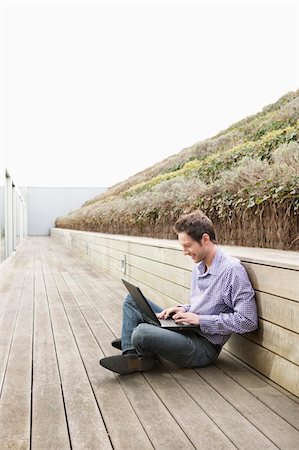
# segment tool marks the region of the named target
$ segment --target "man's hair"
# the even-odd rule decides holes
[[[202,211],[198,210],[191,213],[182,215],[175,223],[173,228],[176,233],[184,232],[194,240],[200,242],[203,234],[205,233],[209,235],[210,239],[213,243],[217,243],[216,235],[214,227],[212,222]]]

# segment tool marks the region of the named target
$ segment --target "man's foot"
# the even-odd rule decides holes
[[[99,361],[100,365],[111,371],[118,373],[123,375],[135,372],[142,371],[150,370],[154,366],[155,362],[154,358],[150,358],[132,354],[126,354],[122,355],[114,356],[103,358]]]
[[[118,350],[122,350],[121,338],[120,338],[113,340],[111,343],[111,345],[115,348],[120,349]]]

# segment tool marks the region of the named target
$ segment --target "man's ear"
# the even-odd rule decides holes
[[[205,233],[202,235],[202,243],[205,244],[209,243],[210,242],[210,238],[209,234]]]

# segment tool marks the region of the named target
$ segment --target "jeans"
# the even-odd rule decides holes
[[[183,333],[165,329],[145,322],[143,314],[141,313],[131,295],[129,293],[125,298],[123,306],[122,347],[123,352],[136,349],[137,353],[146,357],[154,357],[159,356],[176,364],[183,367],[203,367],[212,364],[219,354],[220,348],[217,349],[214,345],[195,331],[188,331]],[[151,301],[148,300],[154,312],[160,313],[163,309]]]

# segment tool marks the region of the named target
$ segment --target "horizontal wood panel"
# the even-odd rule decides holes
[[[98,267],[100,267],[105,270],[112,275],[113,275],[118,278],[121,278],[124,274],[121,272],[119,262],[114,260],[113,258],[108,258],[92,257],[93,256],[89,257],[89,260]]]
[[[293,301],[285,300],[279,297],[257,291],[257,300],[260,317],[280,325],[293,331],[299,331],[299,304]],[[190,271],[181,269],[148,259],[135,256],[131,254],[126,254],[127,264],[133,266],[150,273],[172,282],[175,280],[175,284],[180,284],[189,289],[191,276]],[[105,269],[117,276],[123,276],[120,267],[120,262],[124,255],[123,252],[107,247],[93,245],[89,247],[90,262],[96,261],[98,267],[101,263]],[[93,249],[102,249],[101,253]]]
[[[155,287],[147,285],[144,281],[139,280],[129,276],[125,276],[124,278],[133,284],[137,285],[142,291],[146,297],[153,301],[159,305],[163,308],[170,307],[177,305],[178,303],[174,298],[169,296],[166,294],[159,291],[155,289]]]
[[[191,272],[174,266],[163,263],[159,261],[155,261],[144,257],[136,256],[130,253],[124,253],[117,250],[105,247],[101,247],[102,252],[98,252],[93,248],[89,248],[89,254],[93,255],[96,258],[104,260],[106,258],[113,259],[117,265],[118,264],[121,268],[121,261],[125,255],[127,266],[139,268],[145,272],[151,273],[161,278],[181,285],[187,288],[191,287],[190,286],[191,278]]]
[[[180,303],[188,303],[189,299],[189,290],[179,285],[175,285],[174,283],[162,279],[152,274],[143,271],[137,268],[129,266],[127,273],[128,276],[133,278],[137,280],[143,281],[147,286],[154,286],[156,290],[172,298]]]
[[[259,326],[257,330],[245,336],[250,340],[294,363],[299,365],[299,334],[292,332],[281,327],[277,325],[260,319],[259,322]]]
[[[190,288],[191,280],[191,272],[174,266],[170,266],[166,264],[155,261],[134,256],[129,254],[127,257],[127,261],[129,266],[138,268],[144,271],[152,274],[160,278],[168,281],[173,284],[182,286],[188,289]]]
[[[140,238],[136,238],[136,242],[132,242],[132,238],[126,242],[124,239],[120,239],[105,237],[101,234],[97,235],[82,234],[73,236],[73,244],[78,247],[80,240],[82,248],[86,249],[89,245],[95,249],[97,245],[108,248],[114,249],[118,252],[128,253],[165,264],[171,265],[188,270],[192,270],[193,264],[190,258],[186,257],[179,248],[158,247],[157,244],[151,247],[149,244],[150,240],[146,240],[146,245],[139,243]],[[248,262],[243,262],[246,269],[256,290],[290,299],[295,301],[299,301],[299,253],[298,256],[298,270],[293,270]],[[225,247],[226,251],[231,247]],[[234,247],[231,252],[234,253]],[[102,247],[100,251],[104,251]],[[240,250],[240,258],[242,259]]]
[[[229,340],[225,345],[225,349],[227,350],[249,365],[253,367],[258,371],[270,379],[295,395],[299,397],[299,367],[278,355],[239,335],[232,335]]]
[[[89,246],[95,250],[102,252],[105,248],[119,252],[128,253],[137,256],[184,269],[191,270],[193,265],[191,259],[184,256],[180,249],[171,249],[153,246],[139,244],[139,243],[126,242],[120,241],[120,242],[102,238],[89,242]]]
[[[179,302],[181,301],[182,295],[177,296],[179,291],[186,298],[185,288],[172,281],[174,279],[185,285],[186,289],[189,289],[190,281],[185,280],[190,277],[190,273],[186,271],[183,271],[175,267],[166,265],[143,258],[136,257],[130,254],[126,254],[127,260],[127,275],[136,281],[143,282],[147,287],[154,286],[153,293],[155,297],[158,297],[157,290],[162,294],[162,299],[165,294],[167,303],[171,297]],[[124,254],[116,250],[112,250],[106,247],[102,253],[96,252],[90,247],[87,259],[99,267],[101,267],[118,277],[123,277],[124,273],[120,269],[120,259]],[[76,249],[75,253],[81,256],[83,255],[82,251]],[[85,254],[83,258],[87,258]],[[168,282],[165,285],[164,281]]]
[[[245,262],[255,263],[268,266],[299,270],[299,252],[293,251],[287,251],[275,249],[250,247],[220,245],[225,251],[233,256],[238,258]],[[143,246],[157,247],[161,247],[166,249],[181,250],[180,245],[177,240],[159,239],[137,236],[131,236],[111,234],[55,228],[51,228],[51,235],[64,235],[72,239],[76,237],[82,236],[89,239],[90,241],[102,239],[106,241],[117,242],[139,243]]]
[[[264,292],[299,302],[299,271],[280,268],[249,263],[244,263],[244,265],[250,278],[254,288],[260,291]]]
[[[169,259],[173,262],[173,257],[167,258],[167,250],[174,252],[172,249],[162,249],[154,246],[152,254],[149,250],[149,255],[144,256],[144,248],[151,249],[147,246],[126,242],[123,240],[119,241],[115,239],[105,239],[104,237],[80,235],[74,238],[74,245],[76,245],[76,253],[82,257],[87,248],[88,254],[92,255],[90,262],[97,255],[97,265],[102,261],[105,268],[117,276],[122,274],[118,267],[121,259],[126,254],[129,265],[134,265],[143,270],[158,275],[157,271],[159,270],[163,278],[169,279],[171,281],[176,279],[176,283],[181,284],[187,288],[189,285],[189,270],[183,270],[173,266],[164,265],[156,260],[160,258],[165,261]],[[285,302],[283,306],[284,315],[278,308],[279,299],[276,295],[272,297],[274,304],[270,306],[263,299],[267,294],[257,292],[257,300],[261,299],[261,311],[266,310],[268,315],[260,314],[261,317],[271,321],[275,321],[273,309],[277,311],[278,317],[281,319],[286,318],[285,322],[290,318],[289,327],[292,330],[292,321],[295,325],[298,323],[296,319],[291,320],[294,316],[296,309],[294,303]],[[247,265],[247,268],[251,275],[252,281],[256,284],[256,280],[265,274],[265,270],[274,269],[264,266],[255,265],[254,270]],[[123,253],[123,251],[128,251],[129,243],[134,254],[128,253]],[[258,283],[261,289],[268,289],[262,283]],[[107,263],[112,257],[114,260],[113,265]],[[122,244],[123,249],[116,248],[118,243]],[[92,242],[87,245],[86,239],[91,239]],[[100,240],[104,245],[98,245],[96,242]],[[288,327],[282,320],[281,326]],[[83,249],[78,249],[80,244]],[[256,273],[262,271],[261,275]],[[291,270],[291,275],[295,273]],[[152,262],[150,258],[154,258]],[[287,304],[288,308],[284,308]],[[138,255],[141,258],[137,259]],[[288,277],[290,275],[288,270]],[[269,313],[271,317],[268,317]]]
[[[153,260],[168,265],[177,267],[181,269],[192,270],[193,264],[190,258],[184,256],[182,251],[178,249],[173,249],[144,246],[142,247],[137,244],[131,244],[130,249],[130,253],[138,256]]]
[[[256,294],[259,316],[261,318],[277,324],[294,332],[299,332],[299,305],[297,302],[291,301],[265,293],[257,292]],[[149,262],[134,257],[130,255],[127,255],[127,262],[131,265],[134,261],[134,265],[127,273],[132,273],[133,267],[139,268],[144,271],[152,274],[156,276],[162,275],[161,281],[167,276],[169,282],[171,283],[174,279],[188,289],[189,284],[185,281],[188,275],[186,272],[181,272],[167,266],[162,266],[163,268],[159,273],[160,266],[157,262],[149,266]],[[99,267],[105,268],[108,272],[120,278],[124,275],[120,269],[120,261],[117,260],[106,255],[100,255],[100,256],[91,257],[88,259]],[[138,281],[143,281],[143,277],[139,276]],[[174,297],[178,302],[180,297]],[[173,283],[175,289],[177,283]],[[164,292],[169,296],[167,291]]]
[[[256,292],[256,298],[258,313],[259,317],[268,321],[276,324],[289,330],[294,332],[299,333],[299,302],[289,300],[269,294],[261,292]]]
[[[299,270],[299,251],[288,251],[276,249],[262,248],[253,247],[231,246],[222,246],[222,248],[230,254],[240,259],[245,262],[255,263],[268,266],[284,268],[289,269]]]

